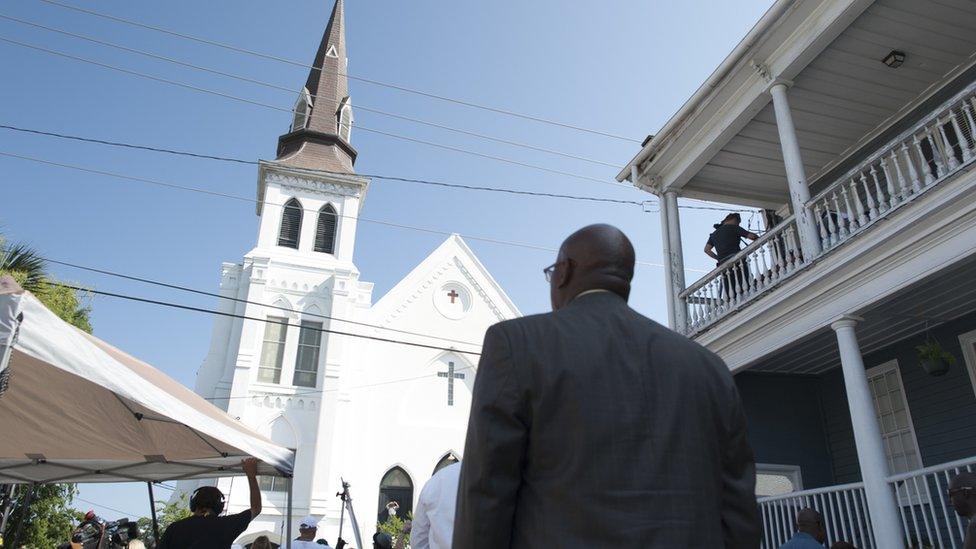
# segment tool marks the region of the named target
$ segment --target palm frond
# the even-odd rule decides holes
[[[35,293],[43,290],[46,286],[45,269],[45,264],[42,258],[31,248],[24,244],[13,244],[5,247],[0,245],[0,274],[11,274],[24,289]]]

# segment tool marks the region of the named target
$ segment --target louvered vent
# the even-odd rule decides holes
[[[337,215],[335,210],[331,204],[327,204],[319,212],[314,249],[314,251],[332,254],[334,252],[337,222]]]
[[[292,198],[284,206],[279,234],[278,245],[280,246],[298,249],[300,232],[302,219],[302,209],[300,204],[296,199]]]

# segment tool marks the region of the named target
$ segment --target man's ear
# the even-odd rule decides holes
[[[557,288],[565,288],[571,281],[574,275],[575,262],[567,259],[564,264],[564,268],[558,270]]]

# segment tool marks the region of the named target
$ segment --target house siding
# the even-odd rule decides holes
[[[923,465],[930,466],[976,455],[976,397],[958,338],[960,334],[976,329],[976,314],[971,314],[930,330],[930,335],[941,344],[944,349],[956,357],[956,362],[945,375],[937,377],[928,375],[918,364],[915,347],[925,342],[926,336],[922,334],[900,341],[863,357],[868,369],[892,360],[897,360],[914,426]],[[820,391],[823,403],[825,431],[835,483],[855,482],[861,480],[841,369],[837,369],[820,376]]]
[[[800,466],[804,489],[826,486],[832,484],[831,462],[824,427],[818,378],[814,377],[779,375],[744,372],[735,377],[748,421],[749,440],[755,454],[757,463]]]

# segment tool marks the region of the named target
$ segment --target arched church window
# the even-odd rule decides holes
[[[297,449],[297,442],[294,427],[282,416],[280,416],[272,422],[268,431],[269,438],[281,446],[291,449]],[[287,491],[287,479],[283,477],[279,477],[267,475],[258,476],[259,486],[263,491],[278,492],[282,492]]]
[[[301,226],[303,213],[301,205],[296,198],[292,198],[285,203],[283,210],[278,241],[278,246],[288,247],[298,249]]]
[[[350,99],[348,97],[343,100],[338,112],[338,132],[340,137],[347,142],[349,142],[351,137],[351,127],[353,123],[352,110]]]
[[[337,212],[331,204],[327,204],[319,210],[315,238],[314,251],[332,254],[335,248],[335,244],[337,224]]]
[[[403,519],[412,512],[413,490],[413,484],[407,472],[399,467],[394,467],[384,475],[380,483],[378,507],[378,522],[383,523],[387,521],[392,512]]]
[[[437,463],[432,473],[435,474],[442,469],[446,467],[459,462],[459,459],[452,453],[448,453]]]
[[[307,127],[309,115],[311,108],[311,98],[307,89],[303,88],[295,105],[294,110],[294,116],[291,128],[291,131],[296,131]]]

